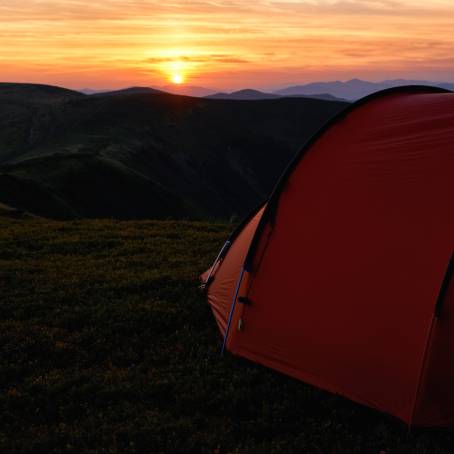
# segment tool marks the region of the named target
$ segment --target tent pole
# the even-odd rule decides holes
[[[218,262],[225,256],[227,252],[230,247],[231,243],[228,239],[221,249],[213,264],[211,268],[208,276],[204,283],[199,287],[203,289],[207,287],[214,272],[215,267]]]
[[[237,283],[230,311],[226,329],[225,333],[222,347],[221,352],[221,356],[223,355],[225,350],[229,331],[233,317],[233,315],[240,287],[245,270],[243,265],[240,273]]]

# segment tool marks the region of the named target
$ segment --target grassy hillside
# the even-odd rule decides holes
[[[37,103],[46,104],[50,104],[67,100],[81,98],[85,96],[82,93],[68,89],[49,85],[37,84],[29,84],[25,83],[21,84],[17,83],[12,83],[0,82],[0,100],[3,102],[14,102],[26,104]]]
[[[207,453],[248,452],[295,452],[325,454],[377,454],[383,449],[388,454],[448,454],[454,451],[453,432],[421,430],[408,431],[402,424],[381,414],[230,355],[219,358],[221,340],[209,308],[198,288],[197,275],[209,265],[232,226],[223,224],[157,221],[80,221],[60,222],[29,218],[20,220],[0,217],[0,453],[135,453],[152,452]]]
[[[227,219],[241,217],[267,196],[285,167],[304,142],[331,117],[345,107],[346,103],[309,99],[283,99],[256,101],[239,101],[193,98],[166,94],[129,91],[88,96],[55,87],[6,84],[0,84],[0,202],[47,217],[60,218],[88,218],[111,217],[124,219],[139,218],[182,218]]]
[[[72,100],[85,98],[83,94],[62,88],[44,85],[28,84],[0,83],[0,164],[16,157],[20,157],[25,151],[31,149],[51,136],[56,132],[56,110],[60,104]]]

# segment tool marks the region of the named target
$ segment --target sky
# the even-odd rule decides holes
[[[360,78],[374,81],[399,78],[454,82],[454,0],[220,0],[216,1],[114,0],[0,0],[0,81],[44,83],[75,88],[116,88],[136,85],[160,87],[174,82],[225,90],[249,87],[268,89],[308,82]]]

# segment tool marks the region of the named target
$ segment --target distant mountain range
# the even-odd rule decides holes
[[[156,87],[160,90],[168,93],[181,95],[188,96],[201,97],[205,97],[214,94],[216,91],[211,89],[202,87],[183,84],[179,85],[174,84],[168,85],[161,87]]]
[[[409,85],[425,85],[434,86],[450,90],[454,90],[454,83],[399,79],[379,82],[373,82],[357,79],[353,79],[345,82],[338,81],[328,82],[318,82],[300,85],[291,86],[277,90],[273,90],[269,92],[265,92],[253,89],[245,89],[228,93],[224,92],[217,92],[211,89],[196,86],[178,85],[169,85],[162,87],[153,88],[143,87],[134,87],[123,90],[111,91],[112,94],[120,94],[125,92],[125,90],[145,92],[164,92],[189,96],[204,97],[215,99],[248,100],[254,100],[275,99],[279,97],[309,97],[328,100],[343,100],[354,101],[370,94],[381,90],[398,86]],[[86,94],[96,94],[108,92],[106,89],[100,91],[88,89],[83,89],[82,92]]]
[[[100,91],[92,93],[91,92],[91,96],[115,96],[120,95],[141,94],[153,94],[162,93],[164,92],[150,87],[130,87],[128,88],[111,91]]]
[[[79,92],[43,85],[0,83],[0,204],[42,216],[56,218],[171,218],[226,219],[242,217],[268,195],[284,168],[309,137],[330,118],[346,107],[348,103],[302,98],[278,98],[237,102],[173,95],[145,87],[136,87],[88,96]]]
[[[221,92],[206,96],[206,98],[215,99],[220,99],[243,100],[253,100],[276,99],[282,97],[276,94],[266,93],[252,89],[244,89],[237,91],[231,93]]]
[[[219,99],[242,100],[256,100],[275,99],[285,97],[302,97],[335,101],[345,101],[345,99],[337,98],[332,95],[326,93],[309,95],[302,94],[290,95],[283,95],[275,93],[267,93],[252,89],[243,89],[235,92],[227,93],[222,92],[207,96],[205,97],[212,99]]]
[[[425,85],[434,86],[450,90],[454,90],[454,83],[443,83],[430,81],[412,80],[399,79],[393,80],[388,80],[381,82],[371,82],[358,79],[353,79],[345,82],[338,81],[330,82],[320,82],[291,86],[277,91],[274,93],[284,96],[307,95],[312,95],[320,93],[327,93],[338,98],[350,100],[356,100],[373,93],[381,90],[398,86],[411,85]]]
[[[160,92],[183,95],[185,96],[204,97],[217,93],[215,91],[207,88],[183,84],[181,85],[172,84],[161,87],[130,87],[123,89],[116,90],[102,89],[94,89],[86,88],[79,90],[82,93],[88,95],[96,95],[109,93],[113,95],[115,94],[140,93],[153,93]]]
[[[267,93],[252,89],[245,89],[229,93],[220,92],[215,93],[201,87],[187,86],[167,86],[159,89],[148,87],[131,87],[112,91],[106,90],[98,90],[84,89],[80,92],[92,96],[112,96],[134,94],[140,94],[163,93],[178,94],[186,96],[203,97],[211,99],[238,100],[255,100],[276,99],[284,97],[303,97],[336,101],[345,101],[345,100],[326,93],[322,94],[304,95],[282,95],[274,93]],[[212,93],[207,95],[205,93]]]
[[[378,91],[394,87],[408,85],[423,85],[434,86],[454,91],[454,83],[444,83],[428,81],[399,79],[380,82],[371,82],[358,79],[353,79],[345,82],[338,81],[330,82],[319,82],[292,86],[275,91],[269,92],[264,92],[252,89],[247,89],[236,91],[229,93],[220,92],[207,96],[208,98],[217,99],[248,100],[273,99],[280,97],[308,97],[329,100],[353,101]]]

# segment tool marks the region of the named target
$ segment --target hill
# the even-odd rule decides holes
[[[338,101],[347,102],[346,98],[337,97],[331,94],[327,93],[320,93],[318,94],[302,94],[290,95],[288,96],[299,97],[306,97],[314,99],[318,99],[332,101]]]
[[[89,94],[92,96],[120,96],[134,94],[151,94],[162,93],[162,91],[149,87],[130,87],[124,89],[109,91],[98,91]]]
[[[194,222],[138,221],[75,221],[59,222],[36,219],[3,219],[0,215],[0,453],[124,453],[159,452],[227,453],[288,452],[353,454],[413,454],[451,454],[454,443],[452,431],[407,429],[404,425],[382,414],[228,354],[220,358],[221,338],[205,297],[197,288],[197,274],[208,267],[231,229],[231,225]]]
[[[157,87],[161,90],[165,92],[177,95],[189,96],[198,97],[203,97],[211,95],[215,93],[215,91],[211,89],[203,87],[195,86],[184,84],[179,85],[175,84],[167,85],[161,87]]]
[[[43,103],[45,104],[58,102],[66,100],[81,98],[85,95],[82,93],[64,88],[47,85],[35,84],[30,84],[10,83],[0,82],[0,100],[1,104],[10,102],[39,103]]]
[[[302,97],[332,101],[340,101],[345,102],[345,99],[339,98],[327,93],[305,95],[297,94],[294,95],[290,94],[289,95],[273,93],[267,93],[256,90],[250,89],[241,90],[229,93],[220,92],[212,95],[206,96],[206,98],[213,99],[247,100],[255,100],[276,99],[282,97]]]
[[[320,93],[326,93],[342,99],[355,100],[381,90],[398,86],[411,85],[426,85],[444,88],[450,90],[454,90],[454,83],[446,83],[416,80],[406,80],[402,79],[392,80],[388,80],[380,82],[371,82],[358,79],[353,79],[345,82],[338,81],[328,82],[318,82],[287,87],[276,91],[275,93],[282,96],[309,95],[314,95]]]
[[[251,100],[270,99],[280,97],[308,97],[319,99],[338,101],[351,101],[356,100],[375,92],[393,87],[409,85],[425,85],[438,87],[454,91],[454,83],[422,80],[400,79],[385,80],[378,82],[374,82],[358,79],[353,79],[346,81],[341,81],[315,82],[304,84],[293,85],[279,89],[268,89],[266,92],[253,89],[245,89],[232,92],[220,92],[202,87],[198,87],[182,85],[168,85],[164,87],[158,87],[160,91],[177,94],[218,99]],[[93,94],[108,91],[106,90],[98,90],[84,89],[80,91],[87,94]]]
[[[281,97],[276,94],[265,93],[257,90],[248,89],[241,90],[229,93],[224,93],[220,92],[213,95],[207,96],[207,98],[216,99],[221,99],[242,100],[252,100],[275,99]]]
[[[36,96],[27,101],[30,86],[25,86],[23,96],[18,85],[13,96],[4,95],[0,107],[0,202],[40,216],[57,218],[92,217],[111,217],[124,219],[174,217],[225,219],[242,216],[267,196],[286,165],[303,143],[330,118],[345,107],[346,103],[307,99],[276,99],[260,101],[236,101],[193,98],[160,93],[132,93],[85,95],[55,88],[50,100]]]

